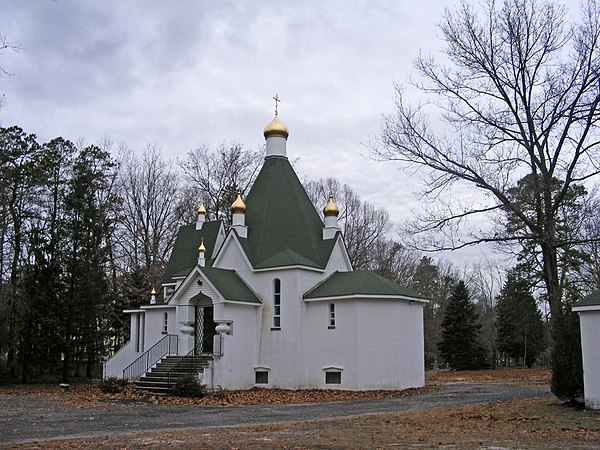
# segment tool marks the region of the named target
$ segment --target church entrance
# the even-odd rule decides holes
[[[216,325],[214,321],[213,310],[213,306],[195,306],[195,354],[199,355],[203,353],[213,353],[213,338],[216,332],[215,331]]]

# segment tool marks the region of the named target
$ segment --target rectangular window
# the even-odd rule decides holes
[[[279,279],[275,279],[273,283],[273,328],[279,329],[281,326],[281,283]]]
[[[255,374],[255,384],[268,384],[269,380],[268,379],[268,375],[269,375],[268,371],[256,371]]]
[[[135,318],[136,316],[135,323],[135,351],[138,352],[140,351],[141,335],[141,329],[140,331],[141,325],[141,315],[136,313]]]
[[[328,384],[341,384],[341,372],[337,371],[333,372],[334,371],[330,372],[326,372],[325,375],[325,383]]]
[[[162,334],[167,334],[168,332],[168,312],[165,312],[163,315],[163,321]]]
[[[330,305],[329,303],[329,324],[328,328],[330,329],[334,329],[336,324],[335,313],[335,304],[331,303]]]

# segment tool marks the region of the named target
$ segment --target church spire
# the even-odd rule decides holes
[[[324,219],[323,238],[325,240],[334,238],[339,229],[338,220],[339,210],[333,199],[333,195],[330,191],[328,202],[323,210],[324,215]]]
[[[198,209],[197,208],[197,213],[196,230],[201,230],[206,219],[206,210],[202,201],[201,203]]]
[[[237,198],[231,206],[232,216],[232,229],[235,229],[237,232],[239,237],[246,238],[247,236],[247,227],[245,224],[245,220],[246,206],[241,197],[241,193],[239,189],[237,191]]]
[[[206,248],[204,244],[204,240],[203,237],[201,243],[198,249],[198,264],[201,268],[205,266],[205,258]]]
[[[287,126],[280,121],[278,113],[278,106],[281,101],[277,93],[273,98],[275,101],[275,114],[274,118],[264,129],[263,133],[266,140],[266,156],[281,156],[286,157],[286,143],[289,133]]]

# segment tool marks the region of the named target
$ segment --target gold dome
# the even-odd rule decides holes
[[[333,196],[331,193],[329,196],[329,200],[323,211],[326,217],[331,216],[338,216],[339,214],[339,210],[335,204],[333,200]]]
[[[202,253],[205,253],[206,251],[206,249],[203,242],[203,238],[199,247],[198,246],[198,251]]]
[[[206,210],[202,201],[199,207],[198,206],[197,213],[199,214],[206,215]]]
[[[266,126],[263,133],[265,138],[273,136],[280,137],[287,139],[289,135],[288,127],[280,121],[277,112],[274,118],[271,123]]]
[[[151,293],[151,295],[156,295],[157,293],[157,292],[153,286]]]
[[[232,213],[236,214],[241,213],[241,214],[245,213],[246,209],[246,205],[245,204],[242,200],[240,191],[238,189],[237,193],[237,197],[233,204],[231,205],[231,209]]]

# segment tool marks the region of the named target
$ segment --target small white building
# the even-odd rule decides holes
[[[239,193],[232,206],[233,222],[229,230],[219,221],[205,221],[206,210],[200,206],[196,224],[181,226],[163,280],[162,302],[158,303],[154,294],[150,304],[125,312],[131,315],[131,340],[105,364],[105,376],[135,378],[167,354],[203,354],[212,356],[209,365],[200,376],[205,385],[227,389],[245,389],[253,387],[371,389],[400,389],[424,386],[423,298],[389,280],[370,272],[353,270],[337,220],[339,212],[331,196],[324,210],[324,220],[320,218],[287,158],[288,130],[276,113],[273,121],[265,127],[266,154],[263,166],[244,201]],[[131,364],[141,367],[132,372]]]
[[[585,402],[586,408],[591,409],[600,410],[600,300],[600,290],[577,302],[573,307],[573,311],[578,312],[580,317],[581,340],[583,364],[584,392]]]

